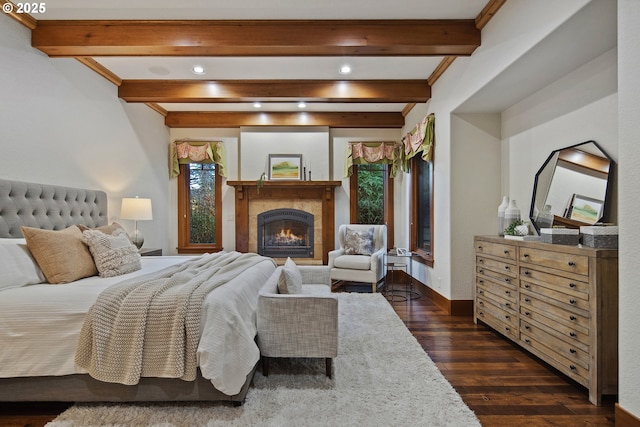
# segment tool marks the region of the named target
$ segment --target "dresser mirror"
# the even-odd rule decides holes
[[[539,234],[541,228],[547,228],[560,225],[570,228],[578,228],[582,225],[593,224],[604,220],[605,210],[610,184],[611,174],[614,162],[598,145],[595,141],[588,141],[553,151],[535,175],[530,215],[530,220]]]

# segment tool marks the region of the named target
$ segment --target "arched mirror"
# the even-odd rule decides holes
[[[553,151],[536,174],[534,184],[530,215],[530,219],[539,234],[541,228],[546,228],[556,225],[565,226],[569,228],[578,228],[582,225],[594,224],[605,220],[605,207],[610,186],[610,180],[614,162],[598,145],[595,141],[588,141],[568,147]]]

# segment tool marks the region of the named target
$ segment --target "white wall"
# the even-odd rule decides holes
[[[640,20],[640,3],[636,0],[618,0],[618,35],[619,97],[618,101],[619,147],[619,222],[620,228],[619,247],[620,288],[619,343],[619,406],[640,420],[640,365],[636,357],[640,352],[640,335],[637,330],[640,323],[640,288],[639,283],[640,265],[637,261],[637,256],[640,252],[640,236],[637,213],[640,209],[640,167],[640,148],[638,144],[640,137],[640,128],[637,123],[640,112],[640,41],[640,32],[637,25]]]
[[[0,14],[0,123],[2,153],[0,157],[0,177],[7,179],[103,190],[109,195],[109,219],[118,222],[121,198],[134,196],[151,197],[154,220],[139,222],[139,228],[145,236],[145,246],[168,249],[169,218],[165,208],[168,201],[168,173],[166,144],[168,133],[161,116],[144,105],[125,103],[117,98],[117,87],[72,58],[51,59],[30,46],[30,31],[4,14]],[[133,229],[133,221],[123,220],[122,225],[129,230]]]

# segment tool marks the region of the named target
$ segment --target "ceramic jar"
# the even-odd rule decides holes
[[[509,204],[509,198],[508,196],[504,196],[501,204],[499,205],[498,210],[498,235],[503,237],[504,233],[504,229],[506,228],[505,219],[505,211]]]

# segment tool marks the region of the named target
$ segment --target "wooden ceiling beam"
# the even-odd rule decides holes
[[[387,112],[168,112],[165,118],[165,125],[172,128],[232,128],[244,126],[325,126],[333,128],[402,128],[404,124],[404,118],[401,113]]]
[[[118,89],[118,97],[130,102],[179,103],[240,102],[306,101],[311,102],[383,102],[388,103],[425,102],[431,97],[431,89],[425,80],[348,80],[342,81],[320,80],[211,80],[207,81],[197,80],[123,80]]]
[[[96,57],[101,56],[365,56],[470,55],[480,44],[480,33],[474,20],[223,20],[168,21],[114,20],[41,20],[32,32],[32,46],[53,57],[86,56]]]

